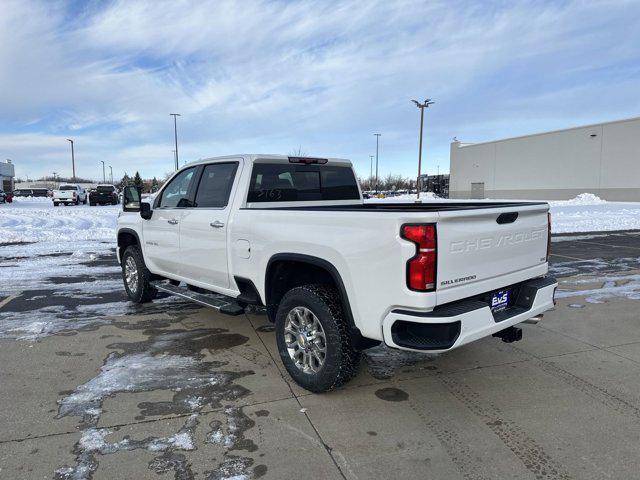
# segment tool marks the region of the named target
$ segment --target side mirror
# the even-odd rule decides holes
[[[142,202],[140,206],[140,215],[143,219],[148,220],[152,218],[153,211],[152,211],[150,203],[146,202]]]
[[[123,193],[123,211],[128,212],[141,212],[141,189],[135,186],[131,185],[125,187]]]

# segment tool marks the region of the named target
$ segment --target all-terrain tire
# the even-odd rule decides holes
[[[276,315],[275,330],[278,349],[282,361],[290,376],[302,387],[312,392],[318,393],[330,391],[342,385],[351,379],[357,371],[361,355],[354,347],[348,331],[348,324],[341,303],[340,295],[334,287],[327,285],[313,284],[294,288],[287,292],[281,300]],[[285,326],[288,314],[297,307],[304,307],[311,311],[318,319],[324,331],[326,342],[326,354],[323,366],[315,373],[307,373],[299,368],[289,354],[285,339]]]
[[[123,280],[126,293],[129,299],[136,303],[145,303],[154,299],[158,293],[157,289],[152,286],[150,282],[152,275],[146,267],[141,251],[137,245],[132,245],[126,248],[121,260]],[[127,280],[127,269],[131,270],[134,266],[137,273],[135,281],[131,287]]]

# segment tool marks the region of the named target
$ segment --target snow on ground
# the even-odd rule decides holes
[[[89,205],[63,206],[54,207],[50,198],[42,198],[19,197],[9,204],[0,204],[0,243],[33,242],[46,242],[57,243],[93,240],[104,240],[113,241],[117,216],[120,206],[100,206],[90,207]]]
[[[595,195],[584,192],[573,199],[565,201],[550,201],[552,218],[552,232],[557,233],[568,233],[625,230],[635,230],[640,229],[640,202],[609,202],[601,199]]]
[[[591,193],[583,193],[570,200],[562,201],[549,201],[551,208],[553,233],[567,233],[590,232],[624,230],[640,230],[640,202],[608,202]],[[417,199],[415,195],[403,195],[382,199],[371,199],[366,201],[371,203],[386,202],[413,202]],[[421,200],[430,202],[435,201],[440,202],[461,201],[438,198],[433,193],[421,194]]]

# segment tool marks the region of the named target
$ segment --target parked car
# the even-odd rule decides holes
[[[46,188],[32,188],[31,191],[31,195],[34,197],[46,197],[50,196],[51,190],[50,190]]]
[[[89,203],[91,206],[109,204],[114,205],[118,204],[118,194],[114,185],[102,184],[101,185],[97,185],[97,187],[89,192]]]
[[[345,160],[275,156],[245,155],[199,160],[176,171],[150,203],[143,202],[139,188],[125,187],[122,213],[117,220],[117,254],[128,299],[139,303],[151,301],[159,291],[175,294],[231,315],[241,315],[247,305],[264,305],[270,321],[274,322],[278,354],[291,377],[305,389],[315,392],[329,391],[349,380],[356,371],[361,350],[383,342],[392,348],[422,352],[445,352],[487,336],[495,335],[508,342],[521,339],[522,330],[513,326],[553,308],[557,280],[547,276],[550,240],[549,204],[542,202],[498,202],[490,201],[415,203],[364,203],[350,162]]]
[[[74,204],[77,205],[80,203],[87,204],[87,193],[83,188],[75,184],[63,184],[57,189],[53,190],[53,196],[52,198],[54,206],[57,206],[61,203],[68,205]]]
[[[32,196],[32,190],[30,189],[15,189],[13,192],[14,196],[17,197],[27,197]]]
[[[0,190],[0,203],[12,203],[13,199],[13,195],[12,192],[5,192],[2,190]]]

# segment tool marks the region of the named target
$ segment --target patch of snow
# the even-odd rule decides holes
[[[603,303],[607,299],[616,297],[634,300],[640,300],[640,274],[633,274],[629,275],[607,275],[595,278],[583,278],[566,280],[561,283],[560,287],[556,293],[556,298],[562,298],[585,297],[586,303]],[[583,289],[578,288],[582,285],[592,285],[601,283],[601,286],[594,287]],[[564,288],[571,285],[573,288]]]
[[[391,196],[384,198],[374,198],[366,199],[365,203],[393,202],[402,203],[414,203],[417,199],[416,194],[401,194],[403,195]],[[420,201],[427,201],[431,202],[436,201],[448,201],[448,199],[444,199],[438,196],[432,192],[424,192],[420,194]]]
[[[52,201],[47,198],[19,198],[18,202],[4,205],[0,209],[0,243],[33,242],[50,242],[54,243],[73,242],[84,240],[105,240],[114,241],[117,216],[121,205],[97,207],[86,205],[54,207]]]
[[[105,429],[90,428],[83,431],[79,444],[80,448],[86,451],[99,451],[104,448],[108,444],[105,440],[106,436],[112,433],[112,431]]]
[[[598,205],[608,203],[607,201],[602,199],[596,195],[591,193],[583,193],[578,195],[572,199],[564,201],[549,201],[549,204],[553,206],[583,205]]]

